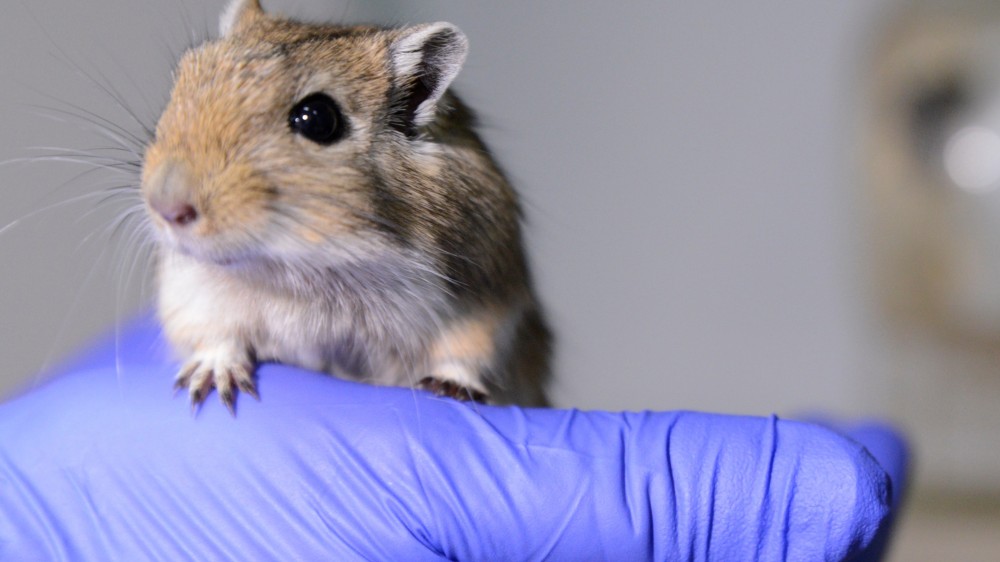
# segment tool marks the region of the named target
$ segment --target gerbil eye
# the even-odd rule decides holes
[[[330,145],[344,136],[344,121],[334,100],[324,93],[313,93],[304,98],[293,107],[289,115],[289,125],[293,131],[316,143],[323,145]]]

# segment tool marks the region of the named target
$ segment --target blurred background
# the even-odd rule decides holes
[[[825,3],[682,1],[617,3],[558,0],[532,3],[264,0],[266,9],[299,18],[396,24],[449,20],[466,30],[473,47],[456,87],[483,118],[482,132],[526,200],[530,248],[539,286],[559,336],[555,402],[564,407],[615,409],[690,409],[747,414],[874,416],[893,420],[910,433],[917,457],[914,491],[892,554],[892,560],[1000,560],[1000,189],[1000,4],[986,0],[843,0]],[[136,225],[125,214],[136,202],[103,190],[134,183],[135,169],[119,163],[139,156],[111,148],[153,124],[167,97],[172,66],[183,49],[213,35],[224,0],[9,1],[0,24],[0,339],[0,396],[42,381],[37,373],[150,303],[149,251],[135,240]]]

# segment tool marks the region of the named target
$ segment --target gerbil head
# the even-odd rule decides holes
[[[441,99],[465,60],[467,45],[464,35],[451,24],[439,23],[399,29],[307,25],[264,14],[258,0],[234,0],[222,14],[219,38],[185,53],[177,68],[173,91],[145,156],[141,187],[149,213],[165,246],[206,262],[228,265],[261,261],[299,263],[336,259],[363,259],[394,242],[378,210],[380,160],[395,153],[404,159],[426,141],[424,131],[437,119]]]

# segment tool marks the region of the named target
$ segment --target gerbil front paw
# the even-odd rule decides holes
[[[470,387],[463,386],[455,382],[434,377],[429,376],[422,379],[417,383],[416,387],[420,389],[429,391],[438,396],[443,396],[462,401],[473,401],[481,403],[486,403],[488,399],[488,394]]]
[[[192,409],[195,410],[202,404],[213,387],[217,390],[220,399],[233,415],[235,415],[235,398],[236,388],[259,400],[253,376],[254,365],[248,354],[235,348],[220,347],[207,350],[198,350],[183,366],[175,379],[174,389],[188,388]]]

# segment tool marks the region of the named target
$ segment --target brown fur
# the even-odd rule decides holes
[[[172,95],[145,156],[143,190],[162,240],[160,313],[168,336],[189,360],[177,382],[190,389],[195,404],[215,385],[231,407],[233,385],[253,393],[252,368],[254,361],[272,359],[381,384],[413,384],[429,374],[489,395],[493,402],[544,405],[550,338],[533,291],[521,241],[520,212],[516,195],[474,131],[473,114],[450,92],[421,97],[440,60],[462,63],[465,36],[445,25],[400,29],[306,25],[263,14],[254,0],[238,0],[227,35],[187,53],[180,62]],[[335,100],[348,124],[345,138],[324,147],[292,132],[287,114],[300,99],[319,90]],[[417,73],[398,75],[410,59],[401,46],[429,35]],[[183,204],[197,210],[196,222],[174,225],[160,209]]]

